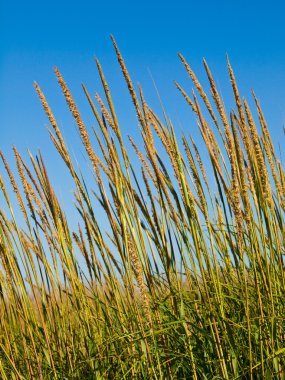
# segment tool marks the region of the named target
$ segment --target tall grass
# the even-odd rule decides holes
[[[210,95],[206,93],[192,69],[180,53],[179,57],[196,89],[188,95],[179,83],[174,84],[195,115],[204,146],[197,145],[188,132],[179,139],[169,118],[161,120],[146,101],[141,88],[135,89],[116,42],[112,39],[120,66],[136,111],[143,144],[136,143],[130,136],[128,142],[119,123],[109,88],[100,63],[96,61],[105,97],[92,97],[83,85],[83,91],[94,114],[97,126],[93,131],[87,129],[67,84],[57,68],[55,73],[63,94],[76,123],[93,172],[94,185],[87,184],[74,162],[50,107],[38,84],[35,88],[50,123],[50,137],[74,182],[74,200],[78,215],[78,229],[73,231],[54,191],[42,156],[29,154],[30,163],[26,163],[17,149],[13,147],[18,174],[13,174],[5,157],[1,156],[10,184],[0,178],[0,184],[6,204],[0,211],[1,294],[0,303],[0,371],[2,380],[20,379],[285,379],[285,308],[284,242],[285,178],[283,166],[276,155],[267,124],[257,99],[253,93],[258,117],[256,121],[246,100],[241,97],[229,62],[228,69],[233,91],[234,110],[227,112],[207,63],[203,62],[210,87]],[[14,206],[22,212],[24,223],[17,221]],[[10,199],[11,191],[15,193],[19,205],[14,205]],[[90,136],[94,133],[99,149],[93,147]],[[140,167],[132,163],[134,155],[138,156]],[[109,225],[101,224],[102,214]]]

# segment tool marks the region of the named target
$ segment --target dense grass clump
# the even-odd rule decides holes
[[[137,114],[143,145],[123,136],[109,89],[100,64],[96,61],[105,96],[104,101],[98,94],[94,100],[83,85],[83,90],[93,112],[97,127],[88,131],[61,73],[56,68],[55,73],[69,108],[75,120],[93,172],[93,186],[84,179],[74,163],[54,116],[39,86],[35,87],[50,123],[50,137],[74,181],[74,200],[78,215],[78,229],[73,232],[52,186],[42,156],[30,156],[30,164],[26,163],[17,149],[13,148],[18,171],[16,178],[2,153],[2,162],[10,181],[9,188],[0,175],[0,186],[7,204],[0,211],[0,252],[1,256],[0,309],[0,379],[276,379],[285,379],[285,302],[284,241],[285,179],[284,170],[276,155],[265,119],[255,94],[257,122],[246,100],[240,97],[232,69],[227,63],[236,107],[227,113],[208,65],[204,64],[210,87],[210,95],[206,93],[182,55],[181,60],[196,89],[190,97],[177,82],[177,88],[194,113],[204,146],[197,145],[188,133],[178,138],[170,119],[161,120],[146,102],[141,88],[135,89],[117,45],[112,41]],[[13,190],[25,222],[17,222],[9,194]],[[141,162],[139,169],[131,159],[136,154]],[[91,145],[91,133],[95,135],[99,147]],[[109,224],[102,227],[102,214]],[[199,153],[206,148],[207,156]]]

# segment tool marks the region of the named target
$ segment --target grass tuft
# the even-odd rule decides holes
[[[78,213],[78,229],[72,229],[54,190],[41,154],[34,156],[29,152],[29,163],[25,162],[18,150],[13,147],[17,173],[13,173],[4,155],[0,153],[9,184],[0,176],[0,186],[6,205],[0,209],[0,373],[2,379],[262,379],[270,378],[285,379],[285,297],[284,253],[285,177],[282,163],[277,157],[266,121],[257,98],[252,94],[259,120],[254,118],[248,102],[240,96],[232,67],[228,61],[229,77],[232,85],[234,106],[230,113],[225,108],[210,70],[205,60],[204,65],[210,88],[208,95],[183,55],[179,56],[193,84],[193,94],[187,94],[181,85],[175,82],[178,91],[196,117],[202,144],[197,146],[192,135],[184,134],[178,138],[173,125],[164,112],[164,120],[160,119],[145,99],[141,87],[136,90],[116,42],[112,36],[112,42],[138,118],[142,145],[129,136],[130,145],[122,132],[109,87],[100,62],[96,62],[105,98],[96,95],[93,100],[83,84],[84,94],[93,112],[97,127],[89,131],[86,127],[71,93],[61,73],[55,67],[55,73],[65,99],[75,121],[93,173],[94,183],[87,182],[73,161],[51,109],[39,85],[35,83],[35,88],[51,126],[49,134],[74,183],[74,206]],[[93,131],[98,143],[96,149],[90,142]],[[15,217],[17,207],[23,215],[23,222]],[[10,200],[11,191],[15,193],[15,201]],[[135,154],[140,165],[133,164]]]

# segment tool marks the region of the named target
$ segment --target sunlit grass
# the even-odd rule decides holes
[[[116,43],[112,41],[137,114],[143,145],[125,136],[118,121],[109,88],[100,63],[96,61],[105,99],[97,94],[94,99],[83,85],[83,91],[94,114],[96,129],[88,131],[60,71],[54,70],[69,108],[77,124],[82,142],[93,169],[94,183],[86,182],[74,162],[51,110],[39,86],[35,87],[50,123],[50,137],[74,181],[74,203],[78,213],[78,229],[73,231],[53,189],[42,156],[30,156],[30,162],[26,163],[17,149],[13,147],[18,173],[13,174],[5,157],[1,156],[9,184],[0,177],[0,184],[6,204],[0,211],[1,295],[0,371],[2,379],[256,379],[285,379],[285,311],[284,242],[285,178],[282,163],[278,160],[262,110],[254,93],[258,121],[254,119],[248,103],[240,97],[232,68],[228,62],[228,69],[233,91],[234,110],[226,111],[209,68],[204,62],[211,91],[207,94],[183,56],[179,56],[193,83],[195,91],[188,95],[180,84],[175,83],[182,101],[186,101],[194,113],[208,156],[200,154],[201,148],[188,133],[178,138],[175,128],[167,117],[162,121],[146,101],[141,88],[135,89]],[[23,214],[24,224],[15,218],[14,206]],[[94,132],[98,145],[94,148],[90,137]],[[14,205],[10,198],[11,192],[15,193],[18,204]],[[134,154],[139,158],[140,166],[132,164]],[[102,227],[102,214],[109,225]]]

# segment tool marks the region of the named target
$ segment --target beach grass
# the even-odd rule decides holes
[[[74,184],[74,204],[78,217],[78,228],[73,230],[54,190],[42,155],[29,153],[29,162],[23,158],[19,148],[13,148],[17,171],[13,173],[7,160],[1,152],[2,163],[0,185],[6,205],[0,209],[0,376],[3,380],[42,379],[285,379],[285,275],[284,271],[285,237],[285,178],[283,165],[275,150],[265,118],[256,95],[252,94],[253,111],[239,92],[232,67],[228,61],[228,71],[232,89],[233,109],[226,110],[210,69],[204,60],[205,73],[209,83],[209,90],[205,91],[194,72],[183,56],[179,55],[194,89],[190,95],[177,81],[177,101],[186,102],[197,121],[196,125],[201,137],[198,145],[187,127],[181,137],[165,112],[161,119],[146,101],[142,88],[134,85],[118,46],[112,37],[117,58],[136,112],[141,141],[126,135],[118,119],[108,83],[100,63],[95,60],[105,97],[93,96],[84,85],[82,95],[86,98],[94,115],[95,129],[87,128],[61,72],[56,67],[55,75],[75,122],[92,171],[93,181],[86,182],[74,160],[51,109],[39,85],[35,82],[35,88],[50,125],[48,133]]]

